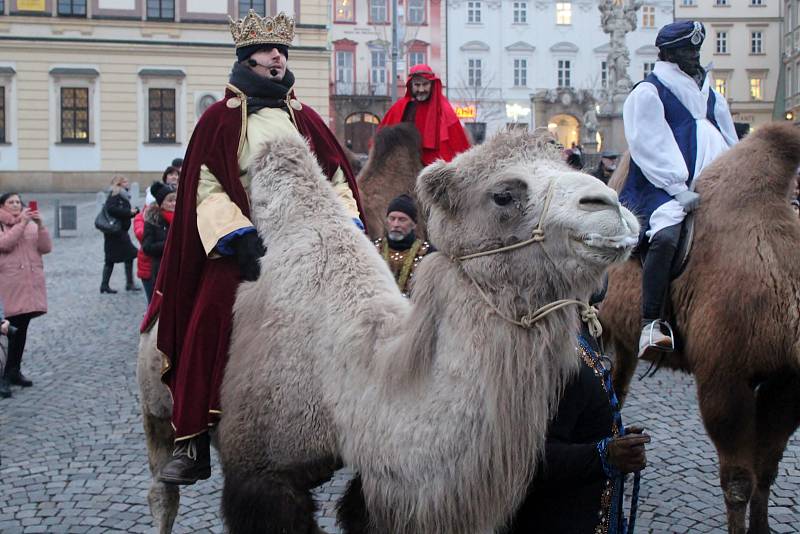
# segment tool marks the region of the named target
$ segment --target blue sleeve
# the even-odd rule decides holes
[[[239,237],[256,231],[255,227],[251,226],[240,228],[220,238],[215,247],[215,248],[220,254],[229,256],[235,254],[231,245],[233,241]]]

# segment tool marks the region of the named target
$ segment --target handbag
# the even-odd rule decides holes
[[[103,233],[106,234],[111,234],[119,232],[122,230],[122,224],[120,220],[114,217],[108,212],[107,205],[104,203],[95,220],[95,227]]]

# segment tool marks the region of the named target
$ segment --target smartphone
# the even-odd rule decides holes
[[[28,203],[28,208],[32,211],[38,211],[38,202],[35,200],[30,200]]]

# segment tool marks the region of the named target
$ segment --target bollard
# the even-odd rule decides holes
[[[60,238],[60,231],[61,227],[60,220],[60,202],[57,198],[55,201],[54,225],[55,235],[56,238]]]

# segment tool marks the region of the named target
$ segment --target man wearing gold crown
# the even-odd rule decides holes
[[[219,389],[227,361],[235,292],[241,280],[255,281],[259,274],[259,259],[266,251],[250,219],[248,192],[251,177],[246,173],[251,160],[265,141],[295,131],[304,137],[340,197],[359,225],[362,214],[355,179],[343,150],[317,113],[294,98],[294,74],[287,68],[288,50],[294,35],[294,20],[282,13],[262,18],[252,10],[240,21],[229,20],[237,54],[224,99],[211,106],[199,120],[185,156],[174,219],[165,248],[154,295],[142,325],[143,332],[159,319],[157,346],[164,356],[162,379],[169,387],[174,401],[172,421],[176,437],[174,454],[159,474],[162,481],[175,484],[191,484],[210,477],[209,430],[220,415]]]

